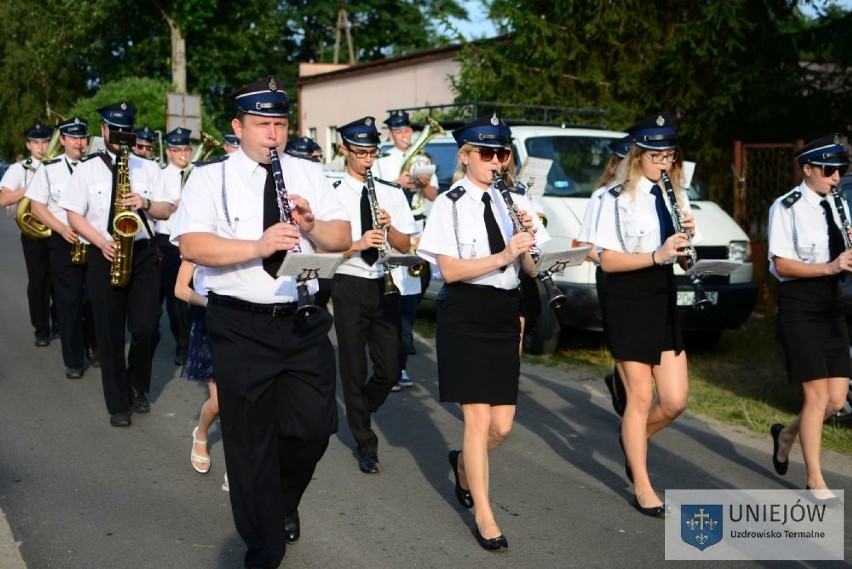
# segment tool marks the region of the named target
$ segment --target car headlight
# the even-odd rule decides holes
[[[747,241],[730,241],[728,247],[728,259],[730,260],[746,262],[750,261],[750,243]]]

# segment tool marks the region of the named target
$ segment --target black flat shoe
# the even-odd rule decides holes
[[[639,502],[636,496],[634,495],[632,504],[638,511],[644,515],[651,517],[659,518],[663,518],[667,517],[669,513],[669,509],[664,505],[648,508],[642,507]]]
[[[284,525],[286,542],[289,544],[294,544],[300,539],[300,523],[298,511],[297,511],[288,516],[285,516]]]
[[[462,450],[453,450],[449,452],[448,458],[454,474],[455,480],[455,495],[460,504],[464,507],[469,509],[472,508],[474,504],[472,496],[469,489],[462,488],[460,484],[460,479],[458,471],[458,460]]]
[[[123,412],[125,413],[119,412],[110,415],[110,422],[111,426],[121,428],[127,427],[131,426],[131,422],[129,413]]]
[[[779,436],[784,427],[781,424],[777,423],[772,425],[770,431],[773,441],[773,447],[772,462],[776,473],[783,476],[787,472],[789,464],[789,459],[783,462],[778,460],[777,455],[779,448]]]
[[[508,544],[506,537],[502,534],[498,537],[487,539],[482,536],[474,523],[473,532],[474,530],[474,535],[477,541],[482,548],[490,552],[498,552],[507,550]]]
[[[621,434],[619,434],[619,444],[621,448],[622,452],[624,456],[625,466],[625,473],[630,482],[633,483],[633,479],[632,470],[629,465],[626,455]]]

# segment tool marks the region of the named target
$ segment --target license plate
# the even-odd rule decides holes
[[[677,291],[677,306],[692,306],[694,302],[694,291]],[[708,291],[705,293],[712,305],[716,305],[718,301],[718,292],[714,291]]]

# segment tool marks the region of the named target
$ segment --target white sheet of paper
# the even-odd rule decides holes
[[[682,166],[683,178],[683,187],[688,188],[690,187],[691,183],[697,163],[689,161],[684,161]]]
[[[701,259],[691,268],[684,273],[690,276],[696,274],[700,277],[711,276],[711,275],[726,276],[732,273],[743,264],[741,261]]]
[[[417,177],[423,175],[432,176],[436,171],[436,166],[433,164],[415,164],[410,173],[410,176]]]
[[[553,160],[535,157],[528,157],[518,177],[519,181],[525,184],[530,194],[537,197],[542,196],[547,184],[547,177],[552,166]]]
[[[566,268],[579,265],[583,263],[592,247],[593,246],[584,246],[561,251],[552,251],[542,253],[536,265],[536,271],[539,272],[546,270],[553,272],[560,272]]]
[[[288,253],[285,257],[283,262],[277,273],[277,276],[303,277],[307,279],[318,278],[330,278],[344,259],[343,255],[339,253],[327,254]]]

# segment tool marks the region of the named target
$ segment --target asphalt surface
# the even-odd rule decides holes
[[[472,515],[455,502],[447,451],[460,445],[463,429],[459,407],[438,403],[434,342],[419,337],[407,368],[417,386],[392,394],[374,420],[380,439],[381,475],[365,475],[359,472],[340,400],[341,432],[333,438],[301,505],[302,539],[288,549],[282,567],[351,569],[467,567],[558,568],[566,567],[659,566],[664,562],[664,521],[643,517],[630,506],[631,494],[617,440],[618,422],[601,379],[580,368],[523,365],[515,427],[505,443],[491,457],[491,495],[497,519],[510,544],[510,551],[492,555],[479,548],[471,533]],[[235,531],[227,494],[221,490],[224,467],[221,438],[216,427],[210,432],[211,472],[199,476],[190,465],[191,432],[207,389],[181,379],[172,361],[174,346],[165,320],[160,324],[164,336],[155,358],[150,415],[134,416],[131,429],[110,428],[97,369],[89,369],[82,380],[65,379],[58,339],[46,348],[34,347],[26,306],[26,278],[17,230],[12,219],[0,218],[0,323],[0,568],[242,568],[243,544]],[[667,488],[794,488],[804,486],[805,476],[799,448],[793,452],[789,474],[782,480],[771,471],[771,438],[687,413],[652,441],[650,455],[651,477],[660,494]],[[832,486],[852,490],[852,459],[826,452],[826,476]],[[848,566],[841,563],[737,562],[738,567]],[[852,559],[850,508],[846,509],[846,559]]]

